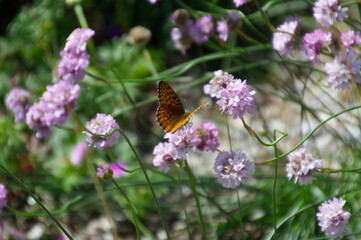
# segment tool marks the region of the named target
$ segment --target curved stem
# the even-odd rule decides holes
[[[138,225],[136,215],[135,208],[134,206],[128,197],[125,193],[120,187],[114,179],[113,177],[112,180],[113,183],[117,188],[126,200],[127,201],[133,217],[134,225],[135,227],[138,240],[141,239],[140,236],[139,226]]]
[[[104,135],[98,134],[96,134],[86,129],[85,130],[95,136],[100,137],[108,136],[112,135],[115,131],[117,131],[121,134],[128,144],[136,158],[142,170],[147,182],[149,187],[159,215],[164,229],[166,233],[168,239],[170,240],[170,236],[167,228],[157,199],[148,175],[146,171],[143,163],[139,156],[134,147],[127,136],[126,135],[120,128],[115,128],[109,133]]]
[[[0,164],[0,166],[11,178],[27,192],[37,203],[47,214],[61,230],[68,238],[72,240],[73,239],[71,236],[63,227],[53,215],[41,202],[27,187],[23,182],[19,179],[7,168],[4,165]]]
[[[185,163],[189,178],[190,184],[190,186],[192,190],[196,203],[199,217],[202,229],[202,233],[203,233],[202,239],[207,239],[207,235],[205,226],[203,216],[199,199],[198,193],[196,190],[194,181],[192,172],[187,161],[185,159]]]
[[[344,110],[340,112],[335,114],[321,122],[311,131],[306,135],[304,139],[303,139],[293,148],[287,152],[281,155],[269,160],[262,162],[254,163],[257,164],[263,164],[272,162],[277,160],[288,155],[290,153],[296,149],[306,141],[315,131],[327,122],[336,117],[342,114],[356,109],[361,108],[361,105],[357,106],[355,106]]]

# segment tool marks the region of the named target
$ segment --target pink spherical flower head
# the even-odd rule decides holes
[[[215,152],[219,144],[217,136],[218,136],[218,130],[214,124],[209,122],[203,122],[200,126],[200,127],[196,129],[195,133],[194,144],[195,142],[195,147],[193,147],[193,150],[210,151]]]
[[[283,56],[288,56],[291,51],[294,47],[295,38],[293,35],[297,33],[301,26],[301,19],[300,19],[296,17],[288,17],[285,22],[281,25],[276,28],[280,32],[275,32],[273,35],[272,44],[273,48],[277,51]]]
[[[352,49],[346,54],[341,52],[337,55],[333,61],[325,64],[324,69],[328,76],[327,81],[330,86],[335,86],[335,89],[345,90],[350,88],[352,82],[352,78],[351,73],[357,83],[361,81],[360,76],[360,71],[361,61],[359,57],[355,53]],[[346,56],[349,64],[350,65],[351,71],[349,69],[346,62]]]
[[[98,164],[99,167],[97,169],[97,177],[102,180],[110,180],[112,178],[113,174],[113,172],[111,168],[106,164]]]
[[[204,87],[204,92],[212,97],[220,98],[220,91],[224,89],[225,89],[228,84],[229,83],[234,81],[234,76],[226,72],[221,71],[223,70],[219,70],[214,72],[214,76],[210,81],[208,85],[207,83]]]
[[[239,183],[245,184],[247,179],[251,179],[251,173],[254,172],[254,163],[250,162],[245,154],[241,152],[238,154],[232,151],[231,153],[224,151],[221,153],[219,153],[215,160],[214,169],[216,172],[216,177],[219,182],[221,182],[223,187],[235,189],[241,184]]]
[[[164,138],[169,140],[169,144],[170,142],[177,150],[178,154],[178,158],[186,158],[189,149],[193,148],[195,144],[193,141],[194,137],[194,130],[193,128],[188,126],[184,126],[173,133],[166,133],[164,137]]]
[[[80,89],[79,85],[72,85],[63,80],[58,82],[53,85],[48,85],[40,100],[43,104],[44,118],[47,126],[53,126],[55,125],[60,126],[66,122],[68,115],[68,111],[65,105],[67,105],[72,109],[75,105],[75,101],[80,93]]]
[[[5,105],[12,111],[15,118],[15,122],[17,122],[21,121],[25,119],[26,112],[29,106],[29,100],[30,94],[27,90],[20,88],[12,88],[5,100]]]
[[[334,198],[323,202],[319,208],[319,212],[316,215],[320,226],[322,231],[324,231],[326,235],[330,236],[333,238],[343,238],[343,233],[347,232],[349,228],[347,225],[351,214],[343,209],[343,205],[347,202],[341,198]]]
[[[154,166],[159,168],[159,170],[163,170],[164,172],[168,172],[169,168],[175,163],[178,158],[179,160],[178,152],[175,146],[171,143],[166,142],[168,143],[160,143],[156,146],[155,147],[153,153],[154,156],[153,163]]]
[[[49,128],[46,122],[45,117],[45,108],[46,108],[45,104],[41,101],[40,102],[36,102],[31,106],[26,114],[26,122],[30,129],[37,131],[36,136],[38,138],[49,137],[52,133]]]
[[[213,23],[211,15],[206,15],[196,20],[196,21],[194,25],[190,30],[189,34],[197,44],[201,44],[207,41],[208,41],[209,38],[212,33],[213,35]]]
[[[350,29],[348,29],[344,32],[341,31],[341,41],[345,48],[347,52],[355,45],[360,45],[361,43],[361,35],[359,31],[356,31],[356,32]]]
[[[98,113],[95,119],[93,119],[87,123],[86,128],[93,133],[101,135],[105,135],[111,133],[114,129],[119,128],[119,127],[115,120],[112,116],[104,114]],[[103,149],[107,147],[111,147],[119,136],[120,136],[119,132],[115,131],[114,133],[109,136],[95,136],[90,133],[87,131],[83,131],[84,134],[86,134],[86,141],[90,147],[92,144],[95,148],[99,149]]]
[[[318,159],[313,159],[311,153],[306,152],[306,148],[299,148],[288,155],[288,159],[289,161],[286,166],[287,176],[289,180],[293,177],[295,177],[294,182],[296,183],[298,179],[300,185],[307,185],[312,183],[313,179],[314,179],[312,175],[314,171],[319,171],[322,165],[322,160]]]
[[[348,17],[346,11],[347,13],[348,8],[344,7],[344,8],[338,5],[338,0],[319,0],[315,2],[313,10],[314,14],[313,14],[316,21],[324,27],[328,28],[336,22],[341,21]]]
[[[86,51],[86,48],[88,40],[93,36],[94,36],[95,32],[94,30],[87,28],[77,28],[71,33],[67,39],[66,46],[65,44],[64,51],[75,54],[80,54]]]
[[[324,32],[320,29],[317,29],[311,33],[308,33],[304,35],[303,40],[303,49],[308,57],[309,60],[315,63],[319,62],[319,58],[318,56],[322,49],[324,41],[325,42],[329,42],[333,39],[332,38],[331,32]]]
[[[252,115],[256,107],[253,96],[256,92],[247,84],[246,80],[243,81],[239,79],[235,79],[233,82],[229,83],[226,88],[220,91],[220,99],[216,102],[220,107],[222,114],[224,113],[228,115],[233,115],[233,120],[238,118],[243,119],[243,115],[247,112]]]

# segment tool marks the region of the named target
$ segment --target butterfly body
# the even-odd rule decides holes
[[[206,101],[203,103],[196,109],[192,112],[185,112],[184,108],[179,98],[173,90],[166,82],[160,81],[158,85],[158,90],[159,106],[157,112],[157,120],[161,127],[167,132],[173,133],[179,128],[188,122],[192,114],[194,113],[206,103]]]

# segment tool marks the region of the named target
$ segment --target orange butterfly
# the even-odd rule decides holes
[[[203,102],[199,107],[192,112],[185,112],[184,108],[179,98],[173,90],[166,82],[160,81],[158,85],[158,90],[159,106],[157,110],[157,120],[161,127],[167,132],[175,133],[175,131],[186,123],[187,123],[192,114],[193,114],[203,106],[207,101]]]

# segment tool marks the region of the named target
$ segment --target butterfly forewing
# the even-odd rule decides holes
[[[157,119],[161,127],[167,132],[174,132],[188,121],[191,115],[194,113],[205,104],[205,102],[195,110],[192,112],[185,112],[184,108],[180,100],[176,94],[169,85],[162,81],[160,81],[158,85],[158,94],[159,102],[160,106],[158,107],[157,114]]]

